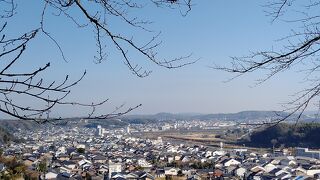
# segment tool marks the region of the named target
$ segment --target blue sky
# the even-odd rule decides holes
[[[259,86],[254,86],[255,82],[262,74],[258,72],[246,75],[227,83],[222,82],[233,76],[230,74],[208,68],[214,64],[227,65],[231,62],[230,57],[247,55],[252,51],[262,50],[280,47],[281,43],[274,41],[284,36],[297,25],[277,21],[271,24],[271,18],[266,16],[264,5],[264,1],[249,0],[245,1],[217,0],[195,1],[192,10],[186,17],[182,17],[178,10],[148,6],[137,13],[137,15],[155,22],[148,27],[153,30],[162,32],[160,39],[164,42],[159,50],[160,57],[166,58],[175,57],[192,53],[194,58],[201,58],[197,63],[180,69],[169,70],[134,56],[135,62],[147,70],[153,70],[152,74],[145,78],[138,78],[131,73],[113,47],[107,44],[108,56],[106,61],[100,64],[94,64],[93,59],[96,49],[92,28],[78,28],[64,17],[53,17],[50,10],[45,17],[45,27],[60,44],[69,63],[63,61],[56,46],[46,37],[42,35],[38,36],[30,45],[21,63],[16,66],[17,70],[39,66],[50,61],[52,65],[50,69],[45,75],[50,80],[59,79],[68,74],[75,79],[81,75],[83,71],[87,70],[88,74],[80,84],[73,88],[73,93],[67,98],[84,102],[90,102],[110,98],[110,103],[103,107],[103,111],[111,111],[115,106],[125,103],[129,106],[144,104],[141,108],[133,112],[133,114],[148,114],[160,112],[170,112],[174,113],[189,112],[209,113],[226,112],[235,112],[245,110],[281,110],[281,104],[291,99],[291,95],[303,87],[301,75],[294,70],[280,75]],[[18,1],[17,13],[9,25],[10,33],[20,33],[38,26],[43,4],[33,1]],[[77,109],[69,108],[56,108],[54,114],[61,116],[76,116],[82,114]],[[129,34],[136,32],[110,20],[110,25],[114,32],[119,32]],[[141,31],[133,36],[142,41],[147,41],[147,33]]]

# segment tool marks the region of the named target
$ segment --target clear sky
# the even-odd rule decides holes
[[[228,65],[231,61],[230,57],[246,55],[253,51],[277,48],[279,44],[276,40],[286,35],[296,25],[280,22],[271,23],[271,18],[266,16],[264,5],[265,1],[249,0],[244,1],[224,0],[202,0],[195,1],[192,10],[186,17],[182,17],[178,10],[148,6],[135,14],[145,19],[155,22],[147,27],[153,30],[162,32],[160,38],[163,42],[159,52],[161,57],[168,58],[193,53],[193,58],[201,58],[197,63],[180,69],[169,70],[155,65],[143,59],[137,58],[135,62],[147,70],[153,70],[152,74],[145,78],[138,78],[131,73],[113,47],[107,44],[108,56],[106,61],[100,64],[96,64],[92,61],[96,51],[93,28],[78,28],[69,20],[64,17],[57,17],[52,15],[53,11],[49,11],[45,17],[45,27],[60,44],[69,63],[63,61],[56,46],[48,38],[43,35],[38,36],[30,45],[27,52],[23,57],[23,61],[15,67],[19,70],[32,67],[37,67],[50,61],[52,65],[46,75],[49,80],[59,79],[68,74],[75,79],[81,75],[83,71],[87,70],[88,74],[82,82],[72,89],[72,93],[68,98],[82,102],[98,101],[106,98],[110,98],[110,103],[103,107],[103,111],[111,111],[115,106],[125,103],[129,106],[133,106],[137,104],[144,104],[141,108],[133,112],[133,114],[148,114],[160,112],[170,112],[175,113],[192,112],[203,113],[236,112],[244,110],[281,110],[281,104],[291,99],[290,95],[301,89],[301,75],[293,71],[279,75],[263,84],[255,87],[255,80],[261,77],[260,73],[249,74],[227,83],[222,82],[233,76],[230,74],[208,68],[213,64]],[[20,33],[38,26],[43,5],[41,1],[25,1],[19,0],[17,13],[9,24],[10,33]],[[56,108],[55,114],[62,116],[76,116],[81,114],[77,109],[69,108]],[[114,32],[130,34],[134,32],[110,20],[110,25]],[[133,35],[140,40],[147,40],[145,33],[141,32]]]

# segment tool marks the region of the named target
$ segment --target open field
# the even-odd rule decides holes
[[[176,139],[184,140],[189,141],[194,141],[210,143],[210,142],[214,143],[215,142],[225,142],[225,139],[217,138],[215,134],[209,135],[196,134],[186,135],[180,135],[176,134],[178,135],[164,135],[162,136],[163,138]]]
[[[157,139],[155,138],[161,137],[163,140],[178,144],[187,144],[202,145],[209,148],[209,149],[213,149],[220,148],[220,143],[223,142],[223,147],[232,149],[237,148],[244,148],[244,147],[244,146],[238,143],[236,138],[240,136],[233,135],[227,136],[223,136],[225,133],[227,129],[220,129],[218,130],[196,130],[186,131],[188,130],[180,131],[176,131],[172,130],[168,131],[150,132],[147,132],[136,134],[137,137],[142,137],[152,139]],[[266,151],[270,149],[260,148],[256,148],[246,147],[245,148],[255,151],[262,151],[260,150]]]

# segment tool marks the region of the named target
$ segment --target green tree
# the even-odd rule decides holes
[[[3,140],[4,144],[8,144],[10,141],[10,137],[6,134],[3,135]]]
[[[41,175],[41,172],[43,174],[43,178],[45,179],[45,175],[48,169],[47,161],[45,160],[43,160],[39,162],[38,167],[39,168],[37,168]]]
[[[77,148],[77,153],[82,154],[86,153],[85,152],[85,149],[83,148]]]
[[[0,179],[15,179],[23,177],[23,176],[26,172],[27,171],[27,167],[20,161],[18,161],[15,157],[11,158],[13,157],[8,158],[2,157],[1,158],[0,162],[4,164],[6,168],[6,170],[2,172],[0,176],[1,176]]]

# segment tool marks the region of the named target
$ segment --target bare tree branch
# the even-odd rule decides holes
[[[230,66],[220,66],[216,65],[212,68],[235,74],[234,78],[238,77],[242,75],[258,71],[263,71],[266,75],[258,80],[258,84],[262,83],[282,72],[289,71],[294,67],[299,69],[299,72],[303,72],[307,74],[306,81],[311,82],[309,87],[307,87],[296,94],[294,99],[288,103],[284,111],[289,113],[287,116],[276,119],[271,122],[261,123],[256,125],[274,125],[294,117],[297,123],[307,108],[314,102],[318,103],[320,88],[320,80],[317,75],[320,65],[319,53],[320,49],[320,33],[319,28],[320,18],[319,11],[315,11],[311,9],[318,9],[320,5],[320,1],[316,0],[306,1],[303,5],[299,6],[294,0],[275,0],[265,5],[268,9],[266,14],[271,16],[273,22],[281,17],[281,18],[285,19],[286,13],[295,13],[296,15],[294,20],[291,15],[289,20],[285,20],[286,23],[300,23],[301,25],[299,29],[291,31],[291,34],[279,40],[282,41],[286,41],[288,45],[284,45],[282,49],[278,50],[262,51],[255,52],[248,56],[244,57],[233,57]],[[295,9],[299,7],[299,11]]]
[[[145,7],[145,3],[150,3],[159,7],[167,7],[180,10],[181,14],[185,15],[192,9],[191,0],[147,0],[143,1],[125,0],[89,0],[85,1],[73,0],[43,0],[43,9],[40,9],[41,13],[39,19],[39,27],[35,28],[28,32],[23,32],[15,37],[8,37],[7,24],[11,22],[10,18],[16,14],[18,4],[13,0],[0,0],[0,19],[5,21],[0,25],[0,62],[5,65],[0,66],[0,112],[19,119],[34,121],[40,123],[52,123],[64,119],[64,117],[49,118],[48,113],[58,106],[68,106],[84,108],[89,112],[85,119],[106,119],[115,118],[141,107],[141,104],[131,107],[126,107],[124,103],[110,112],[105,111],[101,114],[98,114],[98,108],[102,108],[104,104],[109,103],[108,99],[102,101],[97,103],[81,103],[77,101],[67,101],[67,97],[71,93],[71,89],[79,83],[86,76],[86,70],[77,80],[71,80],[67,74],[64,79],[52,81],[48,81],[44,72],[51,67],[50,62],[40,66],[36,69],[27,69],[23,72],[16,72],[14,67],[19,65],[16,63],[24,59],[23,55],[30,45],[30,41],[36,38],[43,36],[53,43],[57,48],[63,60],[67,61],[62,45],[55,38],[54,32],[50,32],[46,27],[48,16],[61,16],[65,17],[75,24],[77,28],[91,28],[95,31],[93,35],[96,39],[97,53],[94,57],[96,63],[100,63],[107,57],[106,48],[111,46],[116,49],[122,57],[123,61],[132,73],[139,77],[146,77],[152,72],[144,69],[135,63],[130,53],[136,53],[141,55],[145,59],[159,66],[170,69],[182,67],[196,62],[196,60],[190,60],[191,54],[186,56],[182,56],[168,60],[158,58],[157,48],[161,43],[158,39],[160,33],[154,32],[147,27],[152,22],[131,15],[131,11],[137,11]],[[132,37],[124,36],[125,32],[113,32],[110,27],[110,22],[113,17],[132,28],[141,30],[148,35],[152,34],[150,40],[143,44],[137,43],[140,42]],[[34,102],[27,105],[21,101],[22,97],[24,99],[30,99]],[[77,10],[82,16],[73,13]],[[111,44],[106,43],[108,40]]]

